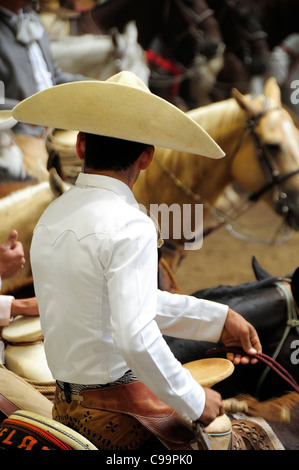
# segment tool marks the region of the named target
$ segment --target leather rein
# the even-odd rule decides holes
[[[291,374],[274,359],[267,355],[263,353],[256,353],[253,357],[264,363],[264,364],[275,372],[284,380],[299,394],[299,386]],[[207,356],[216,356],[222,353],[231,353],[243,355],[247,355],[246,354],[243,349],[238,347],[222,347],[218,348],[207,350]]]

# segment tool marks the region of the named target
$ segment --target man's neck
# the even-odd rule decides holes
[[[139,171],[137,175],[132,166],[129,169],[122,171],[104,170],[98,171],[91,168],[85,168],[84,172],[88,174],[93,174],[111,177],[121,181],[127,185],[133,191],[133,187],[139,173]]]

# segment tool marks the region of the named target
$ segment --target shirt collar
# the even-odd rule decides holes
[[[131,205],[139,206],[130,188],[126,184],[119,180],[115,178],[107,176],[94,174],[84,173],[79,173],[75,185],[82,188],[95,187],[101,189],[105,189],[113,192],[125,198],[127,203]]]

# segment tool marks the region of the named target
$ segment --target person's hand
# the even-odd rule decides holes
[[[17,241],[18,235],[17,230],[12,230],[6,241],[0,246],[0,277],[3,279],[8,279],[17,275],[24,266],[25,262],[23,246],[22,246],[21,242]]]
[[[221,336],[222,341],[226,347],[240,347],[245,351],[246,355],[241,356],[240,354],[228,353],[226,357],[236,365],[240,363],[245,364],[258,362],[257,358],[250,358],[250,356],[254,355],[258,352],[262,352],[262,347],[257,333],[254,327],[239,314],[233,310],[229,308],[227,317]]]
[[[12,300],[11,309],[11,317],[15,317],[19,315],[28,316],[39,316],[39,313],[37,301],[36,297],[31,297],[33,298],[15,299]]]
[[[224,414],[224,409],[221,395],[213,389],[208,388],[204,388],[206,399],[204,410],[202,414],[198,420],[205,426],[207,426],[219,416]]]

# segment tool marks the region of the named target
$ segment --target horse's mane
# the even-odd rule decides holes
[[[272,276],[266,279],[257,281],[249,282],[234,286],[226,285],[220,285],[216,287],[208,288],[194,292],[192,295],[198,298],[205,299],[212,299],[216,301],[221,298],[222,303],[224,298],[230,299],[247,295],[251,292],[255,292],[262,289],[274,286],[276,282],[282,281],[282,278],[278,277],[272,277]]]
[[[186,114],[200,124],[207,132],[213,136],[213,130],[217,128],[217,133],[220,134],[219,129],[225,127],[225,131],[229,133],[238,126],[240,126],[240,118],[244,117],[244,113],[237,103],[235,99],[229,97],[229,99],[199,107],[189,111]]]
[[[7,196],[0,198],[0,211],[1,211],[13,206],[14,204],[27,199],[38,193],[47,189],[50,191],[50,187],[48,182],[43,182],[32,186],[27,187],[23,189],[17,190],[13,192]]]

